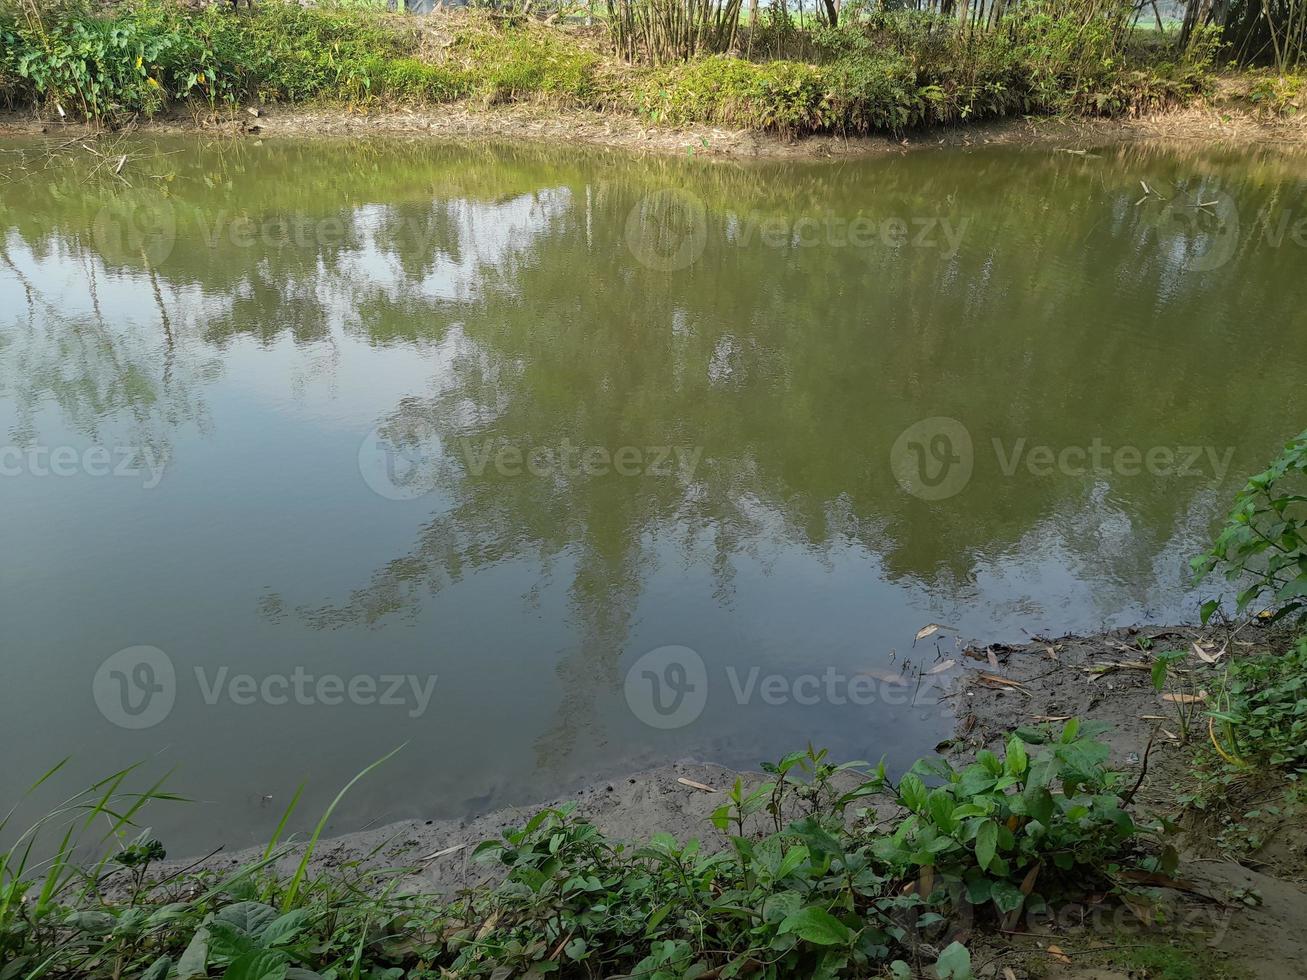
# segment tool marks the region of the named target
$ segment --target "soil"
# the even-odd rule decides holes
[[[725,845],[723,837],[709,822],[711,812],[723,803],[737,776],[750,789],[767,779],[761,774],[738,773],[719,766],[685,761],[590,786],[570,797],[528,806],[500,809],[466,820],[410,820],[321,841],[312,865],[318,871],[346,866],[415,868],[407,877],[405,889],[445,895],[490,880],[495,866],[472,861],[471,854],[476,845],[523,825],[538,811],[574,803],[578,813],[615,841],[644,841],[661,831],[683,841],[698,837],[709,853]],[[238,852],[207,862],[210,867],[239,866],[262,857],[262,847]],[[293,874],[300,852],[291,851],[282,861],[279,869]],[[749,831],[762,830],[761,815],[752,818],[758,827],[746,826]]]
[[[1028,117],[915,131],[901,137],[816,135],[795,139],[772,133],[712,127],[652,125],[633,115],[556,108],[542,104],[513,104],[484,107],[462,102],[429,108],[363,112],[333,106],[248,108],[225,116],[177,113],[128,126],[151,132],[227,135],[236,138],[291,137],[352,138],[382,136],[470,141],[487,140],[598,145],[654,154],[735,159],[815,159],[852,157],[901,152],[920,147],[1002,144],[1084,147],[1112,142],[1191,141],[1230,146],[1264,145],[1307,146],[1307,116],[1281,118],[1250,112],[1234,90],[1242,83],[1231,79],[1210,102],[1147,116],[1111,119],[1071,119]],[[0,135],[91,132],[92,127],[12,111],[0,113]]]

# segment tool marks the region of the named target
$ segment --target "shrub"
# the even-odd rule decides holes
[[[1222,722],[1227,739],[1226,754],[1235,758],[1241,767],[1266,766],[1300,769],[1307,765],[1307,637],[1303,637],[1283,655],[1238,659],[1231,663],[1219,699],[1221,710],[1210,712],[1214,718]]]
[[[1226,580],[1243,585],[1236,597],[1237,610],[1244,613],[1253,603],[1267,603],[1266,611],[1272,620],[1293,616],[1301,620],[1307,619],[1307,489],[1307,430],[1289,442],[1267,470],[1252,477],[1235,497],[1235,504],[1211,550],[1190,562],[1200,583],[1219,571]],[[1205,624],[1219,607],[1219,597],[1203,603],[1202,619]]]

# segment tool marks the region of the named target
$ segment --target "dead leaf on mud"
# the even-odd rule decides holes
[[[1192,645],[1195,654],[1204,662],[1210,664],[1216,664],[1226,652],[1224,647],[1214,653],[1209,652],[1202,647],[1199,643],[1195,642]]]
[[[953,628],[942,624],[934,623],[930,623],[918,630],[915,635],[914,643],[928,637],[941,630],[957,631]]]
[[[1144,899],[1124,893],[1121,897],[1124,903],[1142,924],[1149,927],[1153,926],[1154,914],[1153,906]]]
[[[678,777],[677,782],[688,787],[706,792],[712,793],[717,792],[713,787],[697,781],[683,777]]]
[[[1069,964],[1072,962],[1069,956],[1067,956],[1061,948],[1054,944],[1048,946],[1046,951],[1051,958],[1060,963]]]
[[[1118,670],[1130,670],[1151,671],[1152,667],[1151,663],[1143,661],[1133,660],[1129,661],[1116,661],[1091,665],[1081,669],[1090,676],[1089,680],[1094,681]]]
[[[932,675],[944,672],[956,666],[956,661],[952,659],[948,659],[930,669],[926,672],[928,675]]]
[[[1198,695],[1183,693],[1166,693],[1162,695],[1162,700],[1174,703],[1186,704],[1199,703],[1205,701],[1208,694],[1204,691],[1200,691]]]
[[[1150,872],[1139,870],[1127,870],[1121,872],[1118,877],[1123,880],[1135,883],[1187,892],[1222,904],[1226,904],[1206,890],[1190,880],[1173,878],[1156,872]]]
[[[1039,722],[1064,722],[1069,720],[1074,716],[1032,715],[1032,720]]]
[[[999,688],[1005,690],[1018,692],[1024,694],[1028,697],[1033,697],[1021,682],[997,675],[986,673],[978,674],[977,682],[986,686]]]

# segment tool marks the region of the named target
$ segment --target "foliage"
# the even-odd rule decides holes
[[[1307,93],[1307,80],[1301,75],[1276,75],[1263,76],[1255,79],[1248,92],[1247,99],[1258,111],[1270,115],[1282,117],[1291,117],[1297,115],[1302,109],[1303,96]]]
[[[1242,613],[1255,603],[1264,604],[1272,620],[1293,616],[1300,620],[1307,619],[1307,497],[1303,479],[1307,474],[1307,430],[1289,442],[1267,470],[1250,478],[1244,488],[1236,495],[1235,504],[1211,550],[1190,563],[1200,583],[1219,571],[1226,580],[1242,586],[1236,597],[1237,610]],[[1204,624],[1220,606],[1219,598],[1207,601],[1201,609]]]
[[[1183,666],[1191,654],[1189,650],[1180,649],[1157,652],[1152,658],[1151,679],[1154,689],[1169,701],[1176,719],[1179,739],[1182,743],[1189,740],[1194,717],[1197,713],[1202,702],[1202,696],[1196,688],[1193,675]]]
[[[985,752],[959,772],[939,760],[921,763],[893,787],[882,766],[836,765],[811,747],[768,767],[775,780],[750,789],[738,782],[712,820],[726,835],[720,850],[658,834],[640,847],[614,843],[575,814],[573,805],[539,811],[526,825],[476,848],[477,859],[499,864],[503,878],[453,900],[399,893],[404,870],[365,871],[370,855],[318,877],[306,871],[322,818],[294,875],[287,880],[271,870],[288,849],[278,842],[299,794],[262,858],[224,872],[202,870],[145,882],[146,871],[164,855],[150,834],[126,835],[144,801],[169,798],[155,786],[141,795],[121,792],[130,769],[80,795],[22,836],[0,865],[0,972],[11,977],[40,967],[43,975],[260,978],[568,976],[640,975],[661,980],[691,976],[869,976],[884,970],[905,977],[933,962],[937,977],[969,978],[971,957],[947,935],[950,921],[979,904],[1003,914],[1104,874],[1128,851],[1134,832],[1116,776],[1103,768],[1106,747],[1070,724],[1058,734],[1026,730],[1010,738],[1003,760]],[[89,842],[72,833],[62,839],[53,864],[38,867],[12,857],[37,852],[36,836],[74,814],[83,832],[102,816],[115,814],[103,858],[91,867],[73,866],[71,854]],[[902,805],[893,834],[882,834],[863,804],[874,798]]]
[[[1241,767],[1275,767],[1293,770],[1307,768],[1307,637],[1303,637],[1283,655],[1236,659],[1230,664],[1219,699],[1220,709],[1211,712],[1213,719],[1222,722],[1226,738],[1221,747],[1226,757],[1231,758]]]
[[[1128,51],[1107,27],[1051,13],[1007,18],[1004,29],[966,34],[952,18],[876,9],[818,29],[796,26],[783,6],[758,17],[758,60],[724,53],[730,39],[696,42],[692,51],[651,67],[626,65],[601,55],[583,35],[530,20],[464,12],[424,21],[356,6],[309,6],[270,0],[236,16],[222,3],[196,10],[171,0],[136,0],[104,10],[79,5],[28,9],[0,0],[0,94],[6,101],[93,119],[157,113],[177,104],[230,111],[242,103],[336,101],[352,104],[432,104],[468,98],[489,102],[545,100],[566,106],[633,111],[662,122],[734,125],[790,133],[899,131],[918,126],[1026,112],[1126,113],[1181,100],[1204,89],[1207,65],[1199,53],[1174,64]]]
[[[1196,755],[1192,776],[1178,800],[1197,824],[1201,840],[1211,839],[1220,850],[1238,857],[1261,849],[1280,824],[1300,818],[1303,802],[1302,774],[1307,771],[1307,637],[1303,637],[1283,653],[1234,658],[1209,699],[1207,732],[1210,739]]]
[[[991,903],[999,914],[1015,913],[1042,892],[1055,891],[1073,881],[1080,886],[1105,871],[1135,833],[1135,824],[1125,809],[1120,774],[1105,769],[1108,747],[1081,730],[1077,720],[1070,720],[1056,737],[1034,730],[1020,730],[1009,738],[1004,758],[982,749],[975,762],[958,772],[940,758],[919,764],[897,786],[897,799],[910,812],[892,836],[875,844],[875,854],[897,871],[932,868],[934,874],[962,884],[968,903]],[[946,780],[932,790],[922,777]]]

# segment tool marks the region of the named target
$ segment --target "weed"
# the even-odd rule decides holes
[[[371,855],[319,876],[310,861],[323,826],[342,796],[373,767],[351,780],[317,825],[291,876],[272,871],[290,849],[280,840],[301,794],[295,795],[262,857],[225,873],[204,870],[149,880],[147,871],[165,855],[147,831],[126,834],[145,801],[173,799],[156,785],[140,794],[123,790],[129,769],[77,796],[23,836],[0,861],[0,971],[3,975],[188,977],[339,978],[638,975],[665,980],[690,976],[828,977],[933,974],[963,980],[972,976],[969,952],[947,935],[950,921],[961,915],[1007,913],[1098,878],[1109,879],[1136,835],[1117,776],[1103,767],[1107,748],[1073,724],[1058,732],[1027,730],[1012,736],[1002,759],[987,753],[959,772],[940,760],[921,762],[894,787],[881,766],[835,765],[813,747],[768,767],[775,779],[749,790],[739,781],[712,820],[726,834],[722,851],[659,834],[637,847],[610,841],[568,806],[542,810],[523,826],[476,848],[476,859],[498,863],[503,879],[452,900],[399,893],[405,869],[364,870]],[[29,863],[39,833],[73,818],[83,831],[105,815],[112,818],[104,856],[87,866],[71,861],[81,836],[65,832],[51,862]],[[849,808],[874,796],[905,809],[893,834],[882,834]],[[775,832],[750,835],[750,816],[770,814]],[[800,816],[786,823],[780,813],[797,808]]]

